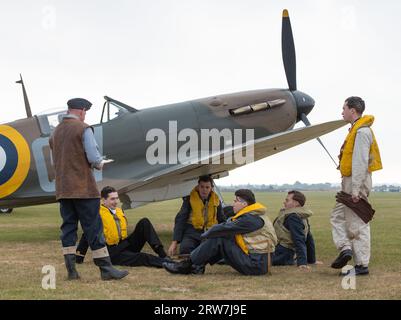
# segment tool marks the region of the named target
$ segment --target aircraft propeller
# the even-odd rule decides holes
[[[313,108],[315,104],[314,99],[308,95],[302,92],[297,90],[296,71],[296,58],[294,41],[291,24],[288,12],[288,10],[284,9],[282,15],[282,57],[287,80],[288,86],[295,99],[297,107],[297,120],[303,122],[306,126],[310,126],[311,124],[307,117],[307,116]],[[322,142],[320,138],[316,138],[327,153],[337,168],[338,165]]]

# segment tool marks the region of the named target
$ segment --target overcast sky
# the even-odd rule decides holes
[[[317,103],[308,118],[314,123],[340,119],[343,102],[347,96],[358,95],[366,100],[366,114],[373,114],[376,118],[373,128],[381,151],[384,169],[374,174],[374,183],[401,183],[400,156],[401,78],[401,1],[335,0],[307,0],[279,1],[257,0],[180,0],[80,1],[76,0],[52,1],[19,1],[1,0],[0,5],[0,94],[1,98],[0,123],[24,117],[25,111],[20,87],[14,83],[22,72],[34,114],[53,108],[64,107],[68,98],[82,96],[93,102],[97,108],[91,109],[91,119],[98,118],[105,94],[140,109],[224,93],[266,88],[286,88],[287,84],[281,58],[281,14],[283,7],[289,10],[296,45],[298,89],[311,95]],[[220,180],[220,184],[306,182],[340,182],[339,172],[315,140],[231,172],[229,177]],[[347,131],[344,127],[322,138],[330,152],[336,157]]]

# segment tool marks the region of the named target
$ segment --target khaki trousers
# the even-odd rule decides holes
[[[363,222],[361,218],[354,213],[354,212],[343,204],[337,202],[331,214],[331,220],[333,240],[339,252],[350,248],[353,252],[355,265],[361,265],[366,266],[369,264],[370,258],[371,244],[370,225]],[[369,194],[371,187],[371,175],[369,175],[361,189],[360,196],[366,200]],[[346,192],[351,194],[352,182],[351,177],[343,177],[342,184],[342,191]]]

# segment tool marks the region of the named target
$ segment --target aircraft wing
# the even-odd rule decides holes
[[[229,171],[244,165],[248,163],[224,163],[224,155],[228,152],[233,154],[238,153],[245,153],[246,148],[253,147],[254,151],[254,157],[253,162],[285,150],[338,129],[347,123],[342,120],[338,120],[296,129],[295,129],[264,137],[241,145],[233,146],[229,149],[218,151],[206,157],[185,163],[181,163],[160,171],[150,176],[145,177],[136,183],[132,184],[121,189],[120,192],[125,194],[130,198],[132,203],[131,207],[141,205],[150,202],[159,201],[181,197],[187,195],[196,182],[197,178],[201,175],[211,174],[215,177],[219,177],[226,176]]]

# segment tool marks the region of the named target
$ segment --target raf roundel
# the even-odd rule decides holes
[[[6,125],[0,125],[0,198],[3,198],[15,192],[22,184],[25,180],[28,174],[30,166],[31,158],[29,146],[23,136],[18,131],[11,127]]]

